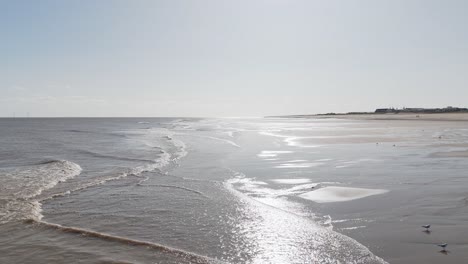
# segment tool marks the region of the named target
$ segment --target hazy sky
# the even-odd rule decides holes
[[[143,1],[67,0],[45,1],[0,0],[0,116],[23,116],[29,112],[31,116],[253,116],[370,110],[379,107],[440,107],[450,105],[468,107],[468,1],[388,0],[299,1],[291,0],[191,0]]]

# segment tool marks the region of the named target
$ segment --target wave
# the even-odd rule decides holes
[[[171,135],[170,138],[171,138],[170,140],[172,143],[177,149],[176,153],[175,154],[175,160],[179,160],[186,156],[188,154],[187,147],[187,146],[183,141],[173,137],[173,135]]]
[[[165,173],[163,169],[171,165],[176,166],[180,160],[188,154],[185,143],[178,139],[173,137],[173,133],[166,131],[155,131],[158,133],[163,133],[162,137],[169,145],[164,147],[162,146],[154,146],[153,142],[143,141],[143,143],[149,147],[154,148],[159,150],[159,156],[156,160],[138,159],[111,155],[107,155],[89,151],[84,151],[91,155],[108,158],[119,159],[130,161],[136,161],[145,162],[146,164],[127,169],[120,173],[105,176],[83,184],[79,187],[69,191],[73,192],[105,183],[109,181],[118,180],[130,176],[141,176],[142,173],[149,172],[158,171],[161,173]],[[149,178],[145,177],[137,184],[140,185]]]
[[[65,132],[89,134],[96,134],[105,135],[122,138],[125,138],[126,136],[122,134],[113,133],[109,133],[94,131],[83,130],[73,129],[69,129],[67,130],[62,130]]]
[[[5,223],[13,220],[31,218],[41,219],[41,211],[41,205],[37,198],[43,192],[52,188],[59,183],[64,182],[80,174],[82,169],[78,164],[65,160],[46,160],[37,165],[8,172],[0,176],[0,200],[2,201],[0,205],[0,223]]]
[[[100,158],[106,158],[110,159],[126,161],[145,162],[154,162],[154,160],[147,159],[143,159],[127,157],[115,156],[117,155],[104,154],[87,150],[80,150],[79,152],[83,154],[89,155],[93,157]]]
[[[136,186],[149,187],[159,187],[172,188],[179,189],[187,191],[194,193],[195,193],[206,198],[210,198],[207,196],[202,192],[192,189],[180,186],[172,185],[153,184],[141,184],[141,182]]]
[[[28,168],[16,170],[7,173],[0,178],[1,188],[3,197],[14,197],[18,199],[29,199],[39,195],[45,190],[53,187],[59,183],[65,181],[78,175],[81,173],[82,169],[78,164],[65,160],[51,160],[49,161],[45,161],[36,166],[33,166]]]
[[[78,183],[68,186],[66,190],[49,192],[45,195],[41,195],[44,191],[52,189],[58,184],[66,181],[80,174],[82,169],[78,164],[65,160],[46,160],[39,162],[32,166],[26,167],[2,174],[0,172],[0,223],[6,223],[12,221],[24,219],[42,219],[42,206],[41,202],[95,186],[103,184],[107,182],[124,178],[131,175],[138,176],[145,172],[149,172],[159,170],[170,163],[172,159],[169,153],[162,151],[160,157],[150,163],[127,169],[125,171],[87,180],[83,179]]]
[[[174,257],[178,257],[188,261],[191,263],[203,264],[206,263],[222,263],[222,262],[211,258],[182,250],[159,244],[150,242],[123,237],[99,232],[81,228],[75,227],[70,227],[39,220],[29,219],[24,221],[27,224],[34,224],[68,233],[83,235],[90,237],[116,242],[132,246],[140,246],[174,255]]]
[[[152,172],[158,170],[162,173],[161,169],[169,164],[171,160],[171,155],[164,151],[161,151],[162,156],[161,154],[160,158],[154,161],[151,164],[147,164],[127,169],[122,172],[103,176],[86,181],[84,180],[77,185],[65,191],[60,193],[56,193],[47,197],[41,198],[40,201],[43,201],[62,196],[89,188],[103,184],[107,182],[121,179],[125,178],[129,176],[133,176],[140,177],[142,173],[148,172]],[[138,184],[140,184],[148,179],[145,176],[145,179],[141,180]]]
[[[45,159],[36,163],[30,164],[33,165],[42,165],[49,164],[57,162],[59,162],[62,160],[52,159]]]
[[[172,152],[172,154],[158,147],[154,147],[160,150],[159,157],[155,160],[135,159],[129,158],[133,161],[143,161],[148,163],[135,167],[126,169],[122,172],[106,175],[88,180],[84,180],[68,189],[58,193],[54,193],[39,199],[33,210],[28,210],[36,213],[30,214],[30,216],[35,219],[42,219],[41,210],[41,202],[58,197],[70,194],[71,192],[75,192],[103,184],[107,182],[122,179],[131,176],[140,177],[143,173],[148,172],[159,171],[159,173],[164,173],[162,169],[172,164],[176,165],[179,160],[187,155],[186,146],[184,142],[175,138],[171,138],[171,140],[167,140],[176,150]],[[145,177],[137,184],[140,185],[149,178]],[[91,152],[87,152],[90,154],[99,156],[99,153]],[[55,161],[47,161],[47,160],[42,163],[47,164]],[[109,158],[115,158],[111,154]],[[109,155],[103,155],[107,157]],[[80,166],[76,164],[76,166]],[[119,158],[123,157],[116,157]]]
[[[170,153],[170,161],[175,163],[179,160],[184,157],[188,154],[186,144],[181,140],[175,137],[175,133],[166,129],[156,129],[154,128],[142,135],[148,137],[146,138],[140,139],[140,142],[147,146],[151,148],[155,148],[159,149],[163,152]],[[156,146],[155,143],[159,143]]]

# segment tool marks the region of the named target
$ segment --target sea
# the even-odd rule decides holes
[[[0,263],[315,263],[468,263],[468,124],[461,122],[445,122],[282,118],[1,118],[0,126]],[[447,251],[442,252],[437,243],[448,243]],[[433,225],[428,232],[422,227],[425,223]]]

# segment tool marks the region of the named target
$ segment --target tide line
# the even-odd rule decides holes
[[[181,257],[187,260],[191,263],[203,264],[208,263],[206,264],[223,263],[221,261],[204,256],[189,252],[179,249],[173,248],[155,243],[133,239],[124,237],[107,234],[76,227],[70,227],[39,220],[29,219],[24,221],[27,224],[35,224],[52,229],[59,230],[66,233],[78,234],[101,239],[125,244],[133,246],[143,246],[155,250],[162,252],[173,254],[178,257]]]

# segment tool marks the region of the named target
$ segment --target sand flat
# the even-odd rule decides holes
[[[388,190],[378,189],[373,189],[359,188],[347,187],[329,186],[325,187],[299,195],[302,198],[313,201],[319,203],[340,202],[349,201],[366,197],[374,195],[382,194],[388,192]]]

